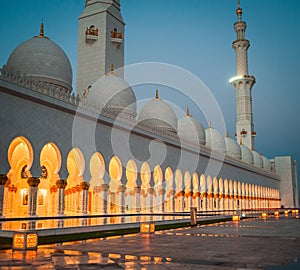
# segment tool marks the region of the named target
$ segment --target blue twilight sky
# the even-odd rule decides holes
[[[121,0],[123,17],[126,23],[125,63],[130,64],[145,61],[157,61],[176,65],[195,74],[209,87],[215,96],[223,112],[229,134],[233,136],[235,132],[235,93],[228,81],[235,73],[235,54],[230,45],[236,36],[232,26],[236,19],[237,0]],[[300,0],[242,0],[243,18],[247,23],[246,37],[252,42],[249,51],[249,73],[258,79],[253,89],[253,107],[256,134],[256,150],[271,158],[277,155],[292,155],[300,162],[300,89],[298,80],[300,69]],[[8,56],[18,44],[38,34],[41,20],[45,22],[45,34],[61,46],[69,57],[73,68],[74,78],[76,78],[77,54],[77,19],[84,7],[84,0],[25,0],[0,0],[0,33],[1,39],[0,66],[6,63]],[[176,103],[184,110],[187,103],[179,98],[171,97],[166,90],[159,95]],[[155,88],[152,86],[136,92],[138,97],[153,97]],[[193,105],[191,113],[197,117],[197,112],[193,113]],[[203,123],[206,128],[208,123]]]

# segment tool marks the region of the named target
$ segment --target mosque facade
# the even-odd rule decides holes
[[[237,11],[238,19],[234,26],[237,37],[232,46],[236,53],[237,73],[230,81],[236,92],[237,119],[236,126],[236,139],[225,136],[211,125],[207,129],[187,111],[185,116],[178,120],[176,114],[170,105],[159,97],[159,93],[137,113],[135,93],[123,78],[124,56],[125,26],[120,9],[120,0],[87,0],[83,12],[79,18],[78,49],[78,69],[76,92],[72,88],[72,69],[68,57],[58,45],[45,35],[43,23],[39,34],[22,43],[14,49],[0,73],[0,116],[2,128],[0,139],[0,217],[11,217],[120,214],[127,213],[169,213],[189,211],[191,206],[201,211],[248,209],[266,209],[283,207],[298,207],[297,164],[290,155],[270,159],[256,152],[254,142],[255,136],[251,92],[256,78],[248,74],[248,64],[247,53],[250,43],[245,37],[246,23],[242,19],[242,10],[239,4]],[[130,145],[129,149],[123,146],[125,140]]]

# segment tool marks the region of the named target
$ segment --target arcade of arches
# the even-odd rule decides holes
[[[134,160],[130,160],[123,165],[117,156],[112,156],[107,165],[99,151],[95,153],[90,157],[89,166],[91,179],[84,179],[83,175],[86,168],[84,156],[80,149],[74,148],[69,152],[66,164],[69,176],[64,180],[60,179],[59,174],[62,164],[60,150],[55,144],[50,142],[45,145],[39,155],[42,173],[39,178],[32,177],[31,171],[34,155],[30,142],[25,137],[17,137],[11,143],[8,150],[8,160],[11,170],[5,175],[0,175],[0,216],[10,217],[70,215],[91,214],[148,213],[177,212],[190,211],[190,207],[196,207],[201,211],[245,209],[277,208],[281,205],[279,190],[231,179],[224,179],[195,172],[181,171],[180,169],[168,167],[164,170],[158,165],[151,169],[149,164],[144,162],[139,169]],[[109,180],[105,181],[106,175]]]

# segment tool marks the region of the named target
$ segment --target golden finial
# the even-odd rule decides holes
[[[110,75],[114,75],[114,64],[111,64],[110,69]]]
[[[186,108],[186,116],[190,116],[190,114],[188,106]]]
[[[262,151],[260,151],[260,155],[262,156]]]
[[[230,137],[229,136],[229,134],[227,130],[226,132],[226,138]]]
[[[158,87],[156,90],[156,92],[155,99],[159,99],[158,91]]]
[[[238,0],[238,7],[236,11],[236,13],[239,17],[239,19],[241,19],[242,11],[242,9],[240,4],[240,0]]]
[[[209,128],[212,128],[212,121],[209,121]]]
[[[243,145],[242,140],[241,138],[240,141],[240,145]]]
[[[43,38],[44,36],[44,27],[43,20],[40,26],[40,30],[39,37]]]

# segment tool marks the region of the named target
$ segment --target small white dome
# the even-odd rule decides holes
[[[193,117],[189,114],[188,110],[187,109],[187,114],[182,118],[178,121],[178,132],[179,138],[192,143],[196,145],[200,144],[205,145],[205,131],[203,127],[199,121],[198,121]]]
[[[177,117],[174,111],[169,104],[168,104],[158,97],[158,91],[156,94],[156,98],[147,103],[142,109],[139,114],[138,119],[138,123],[140,123],[146,125],[164,132],[171,132],[177,134]]]
[[[226,147],[225,144],[225,140],[224,138],[219,131],[215,129],[210,127],[205,130],[206,138],[206,146],[210,148],[211,150],[216,151],[225,152]]]
[[[260,156],[262,157],[263,165],[263,169],[268,170],[266,171],[271,171],[271,165],[269,159],[264,156]]]
[[[242,161],[244,161],[244,162],[249,164],[253,164],[253,155],[251,151],[248,147],[244,145],[240,145],[242,157]]]
[[[252,151],[253,157],[253,163],[256,167],[261,168],[263,168],[263,161],[261,155],[255,151]]]
[[[235,159],[241,159],[241,149],[239,144],[233,139],[228,136],[225,138],[226,150],[225,154]]]
[[[89,90],[86,98],[88,104],[92,104],[101,111],[105,111],[117,116],[121,113],[130,115],[132,117],[136,118],[136,97],[133,91],[126,81],[112,73],[102,77],[95,82]]]

